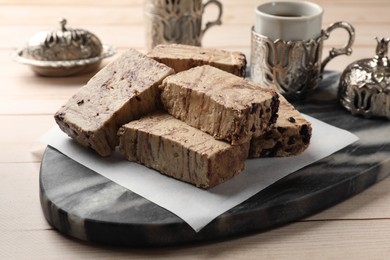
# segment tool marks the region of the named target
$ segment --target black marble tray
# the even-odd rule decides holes
[[[166,210],[79,164],[51,147],[46,148],[42,161],[40,175],[40,196],[42,209],[49,223],[64,234],[78,239],[105,244],[131,246],[159,246],[229,238],[250,233],[262,231],[290,223],[325,209],[358,193],[386,177],[390,174],[390,121],[378,119],[369,120],[352,116],[339,105],[336,96],[336,91],[339,74],[334,72],[328,72],[317,92],[306,101],[295,103],[296,107],[303,112],[335,126],[351,131],[360,137],[359,141],[324,159],[302,169],[282,179],[256,195],[218,217],[203,229],[197,233],[187,224],[175,215]]]

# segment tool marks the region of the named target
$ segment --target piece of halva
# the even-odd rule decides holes
[[[207,189],[226,181],[241,172],[245,166],[245,160],[248,155],[249,143],[233,146],[225,142],[214,139],[213,137],[197,129],[192,127],[164,112],[159,112],[143,117],[138,120],[132,121],[120,128],[119,132],[120,140],[119,151],[130,161],[137,162],[154,169],[163,174],[194,185],[201,188]]]
[[[250,141],[252,136],[259,136],[265,133],[276,121],[279,101],[277,92],[272,89],[267,89],[256,83],[250,82],[242,78],[208,65],[204,65],[169,76],[163,80],[161,98],[163,104],[168,113],[194,127],[208,133],[218,140],[224,140],[234,145],[242,144]]]
[[[56,112],[55,119],[60,128],[72,138],[85,147],[89,147],[96,151],[100,156],[108,156],[118,144],[117,132],[120,126],[132,120],[137,119],[161,106],[160,97],[160,91],[158,87],[166,76],[174,73],[174,70],[160,63],[133,49],[129,49],[101,70],[95,75],[73,96]]]
[[[178,44],[161,44],[152,49],[147,55],[152,58],[172,68],[177,72],[179,72],[187,70],[197,66],[208,65],[212,66],[241,77],[245,77],[247,61],[245,56],[243,53],[235,51],[229,51],[204,47]]]

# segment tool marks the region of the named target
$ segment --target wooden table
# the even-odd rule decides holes
[[[52,228],[46,221],[40,209],[38,180],[40,162],[44,146],[36,140],[54,124],[53,114],[66,100],[90,78],[92,74],[63,78],[46,78],[37,76],[25,66],[16,63],[9,57],[12,50],[23,45],[35,32],[56,27],[59,17],[67,18],[69,26],[87,29],[98,35],[103,42],[115,45],[120,53],[129,46],[145,52],[142,0],[112,0],[94,1],[56,0],[0,0],[0,147],[0,259],[34,259],[135,258],[139,259],[162,258],[187,259],[195,258],[242,259],[382,259],[390,257],[390,179],[386,179],[360,194],[323,212],[289,225],[266,232],[224,241],[168,248],[146,249],[118,248],[88,244],[65,237]],[[356,39],[352,56],[336,58],[326,68],[341,71],[352,61],[373,56],[376,44],[375,36],[390,37],[390,0],[315,0],[325,8],[324,27],[335,21],[343,20],[352,23],[356,30]],[[205,46],[242,51],[249,56],[250,40],[250,29],[254,21],[254,7],[262,1],[248,0],[220,0],[224,5],[223,26],[211,28],[202,41]],[[341,45],[347,36],[340,32],[333,35],[325,44],[326,54],[329,47]],[[216,14],[212,8],[205,15],[206,19]]]

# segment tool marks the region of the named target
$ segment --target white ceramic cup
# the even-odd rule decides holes
[[[268,2],[260,5],[255,9],[256,16],[254,28],[255,32],[274,40],[280,39],[285,41],[296,40],[302,40],[304,41],[317,38],[321,35],[322,22],[323,8],[315,3],[307,2],[293,2],[276,1],[272,2]]]

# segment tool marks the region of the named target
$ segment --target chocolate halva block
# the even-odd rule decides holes
[[[159,112],[140,118],[142,119],[132,121],[120,128],[119,132],[120,140],[119,151],[130,161],[137,162],[154,169],[161,173],[174,178],[194,185],[201,188],[207,189],[217,185],[230,179],[242,171],[245,166],[244,162],[248,154],[249,143],[241,145],[233,146],[225,142],[216,140],[211,136],[197,129],[192,127],[164,112]]]
[[[158,87],[166,76],[174,73],[173,69],[163,64],[159,63],[134,49],[130,49],[125,52],[115,60],[102,69],[95,75],[73,96],[56,112],[55,119],[60,128],[72,138],[85,147],[89,147],[96,151],[100,156],[108,156],[118,144],[117,132],[120,126],[154,110],[161,105],[160,98],[160,91]]]
[[[303,115],[297,110],[282,96],[280,96],[279,114],[277,121],[273,128],[261,136],[252,138],[250,144],[249,157],[253,158],[262,157],[284,157],[296,155],[301,153],[309,146],[312,130],[311,123],[303,117]]]
[[[247,61],[245,56],[243,53],[234,51],[228,51],[217,49],[179,44],[163,44],[157,46],[146,55],[172,68],[177,72],[184,71],[197,66],[206,65],[210,65],[238,76],[245,77]]]
[[[259,136],[265,133],[276,122],[278,107],[278,94],[272,89],[266,89],[257,84],[208,65],[204,65],[182,72],[169,76],[163,80],[161,98],[163,104],[165,108],[170,114],[192,126],[208,133],[218,140],[224,140],[234,145],[242,144],[250,141],[252,136]]]

